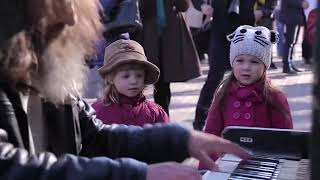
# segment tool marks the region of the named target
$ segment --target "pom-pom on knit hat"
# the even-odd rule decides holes
[[[140,64],[146,69],[145,79],[145,83],[146,85],[150,84],[154,84],[158,80],[160,73],[160,71],[158,67],[148,61],[143,48],[138,42],[131,40],[127,40],[121,39],[112,43],[108,46],[105,48],[104,65],[100,68],[98,70],[100,76],[104,78],[107,74],[111,72],[120,65],[131,63],[135,63]]]
[[[256,57],[263,62],[267,69],[269,68],[271,63],[272,49],[272,44],[276,44],[279,40],[279,36],[278,32],[274,31],[262,26],[254,27],[247,25],[242,25],[237,28],[233,33],[227,36],[227,40],[231,42],[230,49],[230,63],[233,67],[233,61],[237,56],[245,54],[252,55]]]

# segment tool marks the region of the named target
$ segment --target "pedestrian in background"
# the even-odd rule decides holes
[[[200,11],[194,8],[194,7],[191,0],[189,0],[189,7],[185,14],[187,24],[190,29],[194,43],[196,47],[198,55],[200,62],[202,62],[205,58],[205,54],[208,54],[209,37],[210,33],[210,28],[206,28],[206,21],[210,19],[207,18],[211,18],[213,17],[208,17],[206,16]]]
[[[103,98],[97,101],[92,105],[96,112],[97,117],[106,124],[122,124],[142,126],[145,124],[151,124],[161,122],[169,122],[169,118],[165,111],[157,104],[151,101],[147,100],[143,93],[143,91],[146,85],[154,84],[158,79],[160,72],[158,68],[147,60],[144,54],[144,51],[140,44],[131,40],[118,40],[107,47],[105,51],[105,58],[104,65],[99,70],[100,76],[104,79],[106,86]]]
[[[262,26],[266,27],[271,30],[273,30],[274,15],[273,13],[275,8],[277,4],[277,0],[257,0],[255,8],[255,13],[254,11],[255,17],[255,25],[258,26]],[[273,69],[277,69],[277,68],[273,61],[273,57],[271,55],[271,63],[270,68]]]
[[[163,107],[163,108],[169,115],[169,108],[171,97],[170,82],[183,82],[197,77],[201,75],[200,69],[200,65],[195,47],[191,35],[184,18],[182,12],[185,12],[188,8],[188,4],[187,0],[177,0],[173,1],[163,0],[140,0],[140,11],[143,24],[143,29],[137,40],[144,48],[147,59],[159,68],[161,73],[158,81],[154,87],[154,99],[156,103]]]
[[[215,94],[213,102],[210,108],[205,127],[205,132],[221,136],[223,129],[228,126],[246,126],[253,127],[276,128],[287,128],[292,129],[293,125],[289,106],[286,95],[270,82],[272,81],[267,78],[266,72],[271,63],[272,45],[278,42],[278,35],[276,31],[271,31],[263,26],[255,27],[244,25],[237,28],[234,33],[228,35],[228,39],[231,43],[230,52],[230,63],[232,67],[232,71],[220,85],[219,88]],[[201,163],[199,168],[208,168]],[[218,157],[213,155],[212,157],[215,161]]]
[[[275,28],[276,30],[279,34],[279,42],[277,44],[277,56],[282,58],[284,49],[284,26],[283,24],[280,20],[280,12],[281,4],[281,0],[277,0],[277,3],[274,10],[273,15],[274,13],[275,24]]]
[[[283,53],[282,57],[283,67],[283,73],[292,74],[296,74],[299,70],[294,66],[293,61],[291,55],[293,51],[299,31],[300,26],[304,25],[305,18],[304,13],[304,9],[307,9],[309,5],[307,1],[303,0],[281,0],[281,5],[279,15],[279,20],[284,26]]]
[[[201,10],[205,14],[214,18],[211,24],[209,47],[209,70],[206,81],[201,90],[199,98],[197,104],[195,114],[195,119],[193,125],[194,129],[201,130],[204,126],[208,111],[212,101],[213,95],[216,90],[226,71],[230,69],[229,60],[229,48],[230,44],[226,38],[227,35],[231,33],[240,25],[254,25],[255,21],[254,11],[254,7],[256,0],[231,0],[233,1],[225,0],[212,0],[211,3],[205,3],[204,0],[192,0],[193,3],[196,9]]]

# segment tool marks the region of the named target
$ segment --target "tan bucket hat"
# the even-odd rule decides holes
[[[114,69],[120,65],[121,65],[134,62],[140,64],[144,66],[146,70],[145,80],[145,84],[154,84],[158,80],[160,73],[160,71],[158,67],[148,61],[145,55],[143,47],[137,42],[132,40],[125,40],[121,39],[114,42],[107,46],[105,50],[104,61],[104,65],[100,68],[98,70],[99,74],[103,77],[109,73]]]

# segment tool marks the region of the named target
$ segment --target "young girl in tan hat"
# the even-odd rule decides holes
[[[147,60],[142,46],[137,42],[130,40],[118,40],[108,46],[105,50],[104,66],[103,66],[98,70],[101,77],[105,80],[106,86],[104,96],[92,105],[96,112],[97,118],[101,119],[106,124],[122,124],[142,126],[146,124],[161,122],[169,122],[169,118],[166,112],[157,104],[151,101],[147,100],[143,93],[143,91],[146,85],[154,84],[158,80],[160,72],[158,68]]]

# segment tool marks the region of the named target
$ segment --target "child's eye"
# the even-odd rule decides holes
[[[136,75],[138,78],[142,78],[143,76],[142,72],[140,75],[140,73]]]
[[[255,64],[259,64],[259,62],[257,61],[251,61],[251,63]]]
[[[121,77],[126,79],[129,78],[129,74],[125,74]]]
[[[236,62],[240,62],[239,63],[243,62],[243,59],[236,59]]]

